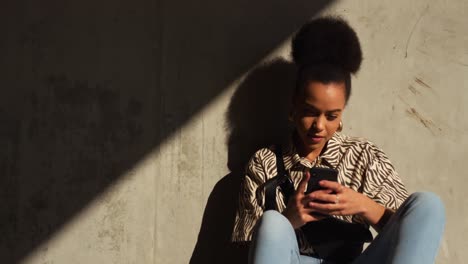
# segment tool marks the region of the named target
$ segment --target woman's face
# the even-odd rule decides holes
[[[344,82],[333,82],[326,84],[312,80],[304,89],[302,96],[298,96],[294,104],[293,120],[298,133],[303,144],[304,151],[309,152],[322,149],[338,128],[345,105],[345,86]]]

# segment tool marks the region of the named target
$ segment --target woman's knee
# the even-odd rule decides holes
[[[269,229],[270,228],[279,228],[283,226],[289,227],[287,225],[292,226],[291,225],[288,219],[283,215],[277,211],[273,210],[269,210],[264,212],[261,218],[261,225],[264,226]]]
[[[293,228],[288,219],[280,213],[273,210],[264,212],[258,223],[257,229],[250,250],[249,263],[299,263],[299,255],[300,257],[296,236]]]
[[[429,217],[433,217],[441,221],[445,222],[445,207],[443,202],[440,197],[436,194],[431,192],[417,192],[409,195],[408,201],[409,211],[419,212]]]
[[[264,212],[260,220],[258,229],[257,231],[263,236],[267,236],[272,238],[277,236],[284,239],[289,236],[294,237],[295,240],[295,233],[293,228],[289,221],[285,216],[278,212],[274,210],[269,210]]]

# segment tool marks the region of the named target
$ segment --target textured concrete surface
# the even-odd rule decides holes
[[[250,1],[201,1],[190,3],[179,1],[61,1],[49,0],[37,1],[6,1],[0,10],[0,88],[0,200],[0,262],[5,263],[241,263],[244,251],[229,246],[228,241],[242,165],[256,148],[282,139],[287,99],[291,86],[294,68],[288,61],[288,38],[300,24],[318,13],[341,14],[354,26],[361,40],[364,56],[362,68],[354,80],[353,94],[345,114],[345,133],[369,138],[386,151],[410,190],[430,190],[439,194],[447,205],[447,228],[436,263],[463,263],[467,259],[468,205],[464,197],[468,138],[467,103],[468,61],[468,4],[464,0],[442,1],[359,1],[296,1],[292,2]],[[249,72],[262,61],[269,61],[277,57],[286,59],[263,65]]]

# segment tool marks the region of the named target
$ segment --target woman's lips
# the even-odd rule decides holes
[[[322,140],[323,140],[324,137],[315,135],[307,135],[308,138],[311,139],[312,142],[314,143],[318,143]]]

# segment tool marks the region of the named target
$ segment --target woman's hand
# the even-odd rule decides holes
[[[298,228],[309,222],[319,220],[324,217],[312,216],[311,213],[317,210],[308,207],[308,203],[311,201],[309,195],[304,194],[308,182],[311,174],[307,171],[305,174],[293,196],[289,200],[286,209],[282,213],[291,223],[294,229]],[[331,193],[331,190],[321,190],[316,193],[324,194]]]
[[[318,191],[309,194],[309,199],[308,208],[320,213],[328,215],[361,215],[370,225],[376,225],[384,213],[385,208],[366,196],[342,185],[337,182],[323,180],[319,183],[321,187],[325,188],[330,191],[326,193]]]

